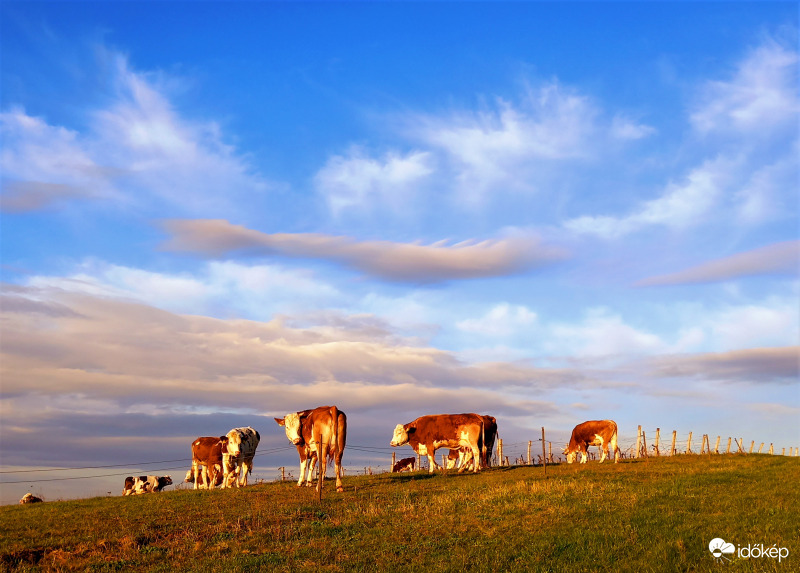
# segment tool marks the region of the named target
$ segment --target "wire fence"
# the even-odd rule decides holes
[[[800,456],[800,447],[781,447],[780,454],[772,442],[764,452],[766,443],[753,440],[747,445],[742,437],[724,437],[720,435],[671,432],[662,434],[660,427],[644,431],[640,425],[636,434],[618,434],[617,441],[621,459],[635,459],[656,456],[669,456],[693,454],[760,454]],[[14,470],[0,470],[0,485],[29,484],[70,480],[83,480],[127,476],[137,472],[146,471],[153,474],[187,468],[191,465],[192,459],[187,457],[166,460],[76,467],[42,468]],[[547,433],[543,427],[544,443],[541,437],[526,441],[505,442],[498,439],[489,462],[494,466],[505,466],[558,464],[566,461],[563,451],[570,441],[565,432],[554,432],[554,440],[547,440]],[[356,466],[351,462],[343,467],[345,475],[376,474],[392,472],[397,452],[397,448],[352,444],[347,444],[346,451],[357,452],[360,464]],[[259,476],[267,475],[272,477],[259,479],[255,481],[297,480],[293,471],[286,466],[271,466],[254,472]],[[255,452],[255,458],[296,451],[295,446],[288,445]],[[109,470],[114,468],[126,468],[125,472],[102,473],[74,476],[64,475],[65,472],[84,472],[90,470]],[[416,469],[421,470],[427,469],[427,457],[416,454]],[[60,474],[56,477],[39,477],[18,479],[18,476],[43,473]],[[590,450],[587,454],[589,460],[598,459],[598,453]],[[446,465],[446,454],[442,454],[442,466]],[[613,458],[614,453],[610,451],[609,456]],[[5,476],[13,478],[8,481]]]

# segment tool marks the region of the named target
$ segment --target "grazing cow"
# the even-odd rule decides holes
[[[287,437],[297,448],[300,459],[300,468],[301,474],[298,486],[302,484],[307,465],[313,466],[314,455],[319,465],[317,490],[318,498],[320,499],[327,466],[328,457],[332,457],[335,466],[336,488],[338,492],[343,491],[341,476],[341,462],[346,443],[347,421],[346,414],[334,406],[324,406],[313,409],[287,414],[283,419],[274,418],[279,425],[284,426]],[[309,470],[309,482],[311,478]]]
[[[222,483],[223,473],[223,467],[222,440],[218,437],[199,437],[191,444],[192,454],[192,468],[188,470],[184,482],[194,483],[194,489],[207,488],[213,488]]]
[[[602,452],[600,463],[604,461],[608,455],[609,445],[613,449],[615,464],[619,459],[619,449],[617,445],[617,424],[611,420],[604,420],[600,421],[587,421],[578,425],[573,429],[569,443],[564,450],[568,463],[574,463],[578,452],[582,455],[580,463],[587,463],[587,447],[592,446],[599,446]]]
[[[135,495],[147,493],[156,493],[161,491],[167,486],[173,484],[171,476],[140,476],[135,478],[130,476],[125,478],[125,483],[122,496]]]
[[[427,455],[429,462],[429,472],[433,473],[438,467],[435,458],[435,451],[443,446],[451,449],[468,448],[475,461],[474,471],[478,472],[481,468],[481,450],[484,443],[484,422],[481,416],[474,414],[448,414],[423,416],[406,425],[398,424],[395,429],[390,445],[394,447],[409,444],[418,455]],[[458,471],[462,472],[466,466],[462,466]]]
[[[409,458],[404,458],[395,463],[392,469],[392,473],[397,473],[405,471],[414,471],[416,459],[413,457],[407,457]]]
[[[484,426],[482,437],[482,445],[480,445],[482,467],[491,467],[494,444],[497,437],[497,425],[496,418],[486,415],[470,414],[482,419]],[[448,456],[446,462],[446,468],[451,469],[464,467],[467,470],[474,469],[474,463],[470,447],[461,447],[463,448],[449,450]]]
[[[43,500],[42,498],[35,496],[31,493],[27,493],[20,499],[19,504],[41,503]]]
[[[222,450],[223,488],[232,487],[233,482],[238,487],[247,486],[247,475],[252,472],[253,459],[260,440],[259,432],[250,427],[233,429],[219,439],[222,444]]]

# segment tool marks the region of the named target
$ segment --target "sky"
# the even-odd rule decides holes
[[[576,3],[3,2],[0,7],[2,241],[0,502],[15,503],[27,490],[51,499],[119,494],[126,474],[184,475],[194,438],[252,425],[262,436],[253,477],[274,480],[281,465],[297,474],[297,455],[272,417],[332,403],[348,414],[347,471],[387,467],[393,427],[426,414],[477,412],[494,416],[512,460],[545,430],[557,453],[576,424],[591,419],[615,419],[623,449],[634,443],[640,424],[650,444],[658,427],[663,441],[718,435],[787,449],[800,447],[800,311],[798,11],[797,2]]]

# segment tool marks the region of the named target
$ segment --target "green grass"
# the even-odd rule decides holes
[[[196,491],[184,490],[132,497],[100,498],[0,508],[0,562],[3,571],[296,571],[300,570],[379,571],[579,571],[800,571],[800,459],[778,456],[728,455],[724,456],[682,456],[631,462],[548,467],[546,478],[541,467],[496,468],[477,475],[388,474],[345,478],[345,493],[336,494],[332,481],[327,483],[323,503],[316,503],[314,489],[296,488],[293,483],[264,484],[237,490]],[[737,559],[727,564],[715,564],[707,545],[716,536],[739,545],[752,543],[789,548],[790,555],[779,564],[775,558]]]

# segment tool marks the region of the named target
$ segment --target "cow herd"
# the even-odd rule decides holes
[[[422,416],[406,424],[398,424],[394,429],[390,444],[393,448],[408,444],[418,456],[427,456],[430,474],[440,468],[435,459],[436,450],[443,448],[449,449],[444,468],[477,472],[491,465],[492,453],[498,434],[496,420],[493,416],[466,413]],[[320,499],[329,460],[335,467],[336,491],[342,492],[342,461],[347,435],[347,415],[335,406],[323,406],[287,414],[282,418],[274,418],[275,422],[284,428],[287,438],[297,449],[300,462],[300,476],[296,486],[311,486],[314,467],[318,465],[316,492]],[[183,481],[194,484],[194,489],[209,489],[247,486],[247,475],[252,472],[253,459],[260,440],[259,432],[250,427],[233,428],[221,437],[199,437],[191,443],[192,464]],[[602,451],[601,463],[609,456],[609,446],[613,451],[615,464],[619,459],[616,422],[609,420],[583,422],[573,429],[568,445],[564,450],[568,463],[573,463],[580,452],[580,463],[586,463],[588,446],[598,446]],[[122,495],[157,492],[173,482],[169,476],[127,477]],[[414,470],[415,460],[412,456],[394,464],[393,472]]]

